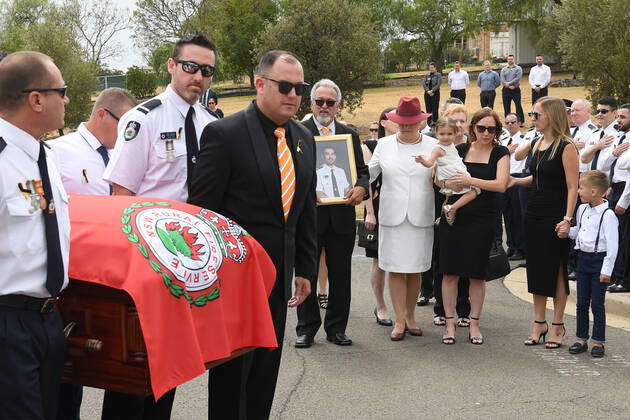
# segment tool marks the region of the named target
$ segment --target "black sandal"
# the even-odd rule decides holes
[[[318,292],[317,297],[320,308],[325,309],[327,309],[328,301],[328,295],[324,293],[323,294],[319,294]]]
[[[463,328],[469,328],[470,324],[470,318],[468,317],[460,317],[458,320],[457,325],[458,327]]]
[[[524,345],[529,346],[531,346],[541,344],[545,342],[545,339],[549,329],[548,325],[546,320],[542,321],[535,320],[534,322],[538,324],[544,324],[547,326],[545,330],[545,331],[540,334],[539,333],[538,339],[534,339],[533,337],[529,337],[524,341]]]
[[[455,341],[456,341],[454,336],[443,336],[442,339],[442,343],[447,345],[451,345],[455,343]],[[446,320],[450,319],[454,319],[454,317],[452,315],[451,317],[445,316],[444,319]],[[445,332],[447,328],[447,327],[446,323],[445,326]],[[455,324],[455,329],[457,328],[457,324]]]
[[[557,349],[561,347],[562,347],[563,343],[558,341],[546,341],[544,346],[548,349]],[[564,323],[556,323],[552,322],[552,326],[562,326],[563,334],[559,337],[563,338],[566,334],[566,328],[564,327]]]
[[[470,343],[477,345],[481,345],[484,343],[484,339],[483,336],[474,336],[476,337],[471,336],[470,329],[469,331],[469,339]],[[470,319],[479,321],[479,318],[473,317],[471,315]]]

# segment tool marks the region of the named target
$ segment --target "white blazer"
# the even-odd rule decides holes
[[[373,155],[368,164],[370,175],[370,182],[374,181],[382,173],[382,184],[380,192],[379,211],[379,224],[386,226],[397,226],[404,222],[406,216],[412,225],[420,227],[432,227],[434,222],[434,195],[432,169],[415,162],[411,156],[405,155],[400,149],[395,134],[379,140]],[[422,141],[417,146],[418,153],[428,158],[433,148],[437,143],[437,139],[422,134]]]

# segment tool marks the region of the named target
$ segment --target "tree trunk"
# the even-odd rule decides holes
[[[248,71],[248,75],[250,82],[250,88],[254,88],[255,86],[255,81],[254,68],[250,68]]]

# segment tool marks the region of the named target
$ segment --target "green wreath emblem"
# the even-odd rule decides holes
[[[162,271],[161,267],[157,262],[150,258],[149,253],[145,245],[141,243],[138,235],[133,232],[133,228],[130,223],[132,213],[137,209],[144,207],[155,206],[168,207],[172,206],[165,202],[143,202],[141,203],[133,203],[128,207],[124,209],[121,218],[123,234],[127,235],[127,240],[134,244],[143,257],[148,260],[148,264],[157,274],[161,274],[162,279],[165,285],[171,294],[178,299],[183,296],[191,306],[196,306],[201,307],[206,305],[206,303],[217,299],[220,295],[219,288],[215,287],[208,293],[194,298],[188,294],[185,288],[173,282],[173,277],[167,272]]]

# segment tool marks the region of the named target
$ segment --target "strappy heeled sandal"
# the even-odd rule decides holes
[[[559,341],[546,341],[544,346],[548,349],[556,349],[562,347],[563,343]],[[564,327],[564,323],[556,323],[552,322],[552,326],[562,326],[563,334],[560,336],[562,340],[566,334],[566,328]]]
[[[537,345],[542,343],[545,342],[545,338],[549,330],[548,325],[546,320],[542,321],[535,320],[534,323],[541,324],[543,324],[547,326],[544,332],[540,333],[537,339],[532,338],[534,337],[529,337],[524,341],[524,345],[529,346]]]
[[[327,309],[328,301],[328,295],[324,293],[322,294],[318,293],[317,296],[319,306],[323,309]]]
[[[471,336],[471,333],[469,329],[469,342],[476,345],[481,345],[484,343],[484,339],[483,336]],[[477,317],[472,317],[471,315],[470,319],[473,320],[479,321],[479,318]]]
[[[469,328],[470,324],[470,318],[468,317],[460,317],[458,320],[457,325],[458,327],[463,328]]]
[[[433,319],[433,324],[437,326],[445,326],[446,324],[445,318],[441,316],[436,315]]]
[[[456,341],[454,336],[443,336],[442,339],[442,343],[447,345],[451,345],[455,343],[455,341]],[[455,318],[452,316],[449,317],[447,316],[443,318],[446,320],[453,319]],[[447,329],[447,326],[445,323],[445,333]],[[455,323],[454,327],[457,328],[457,326]]]

